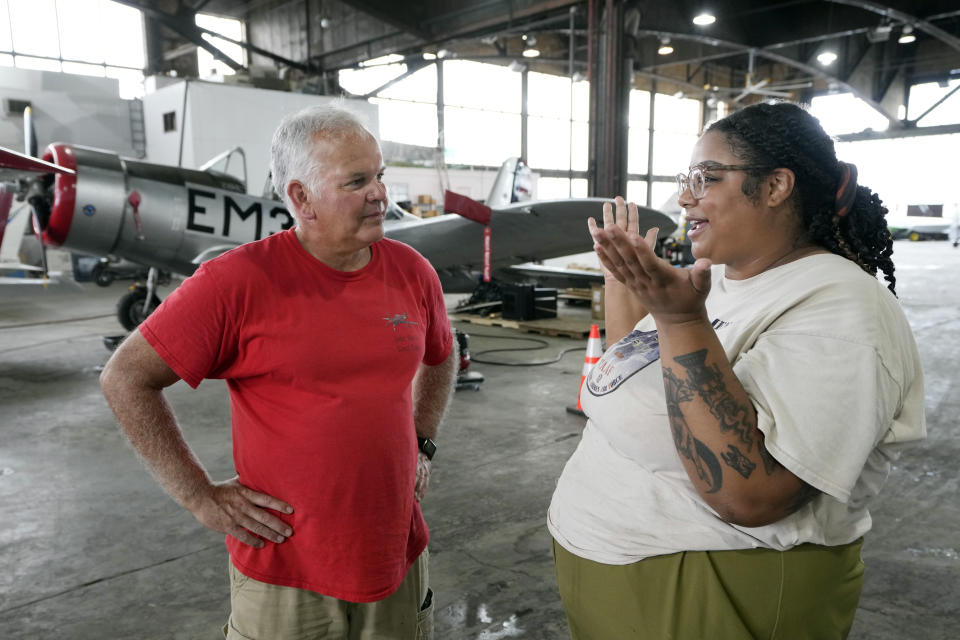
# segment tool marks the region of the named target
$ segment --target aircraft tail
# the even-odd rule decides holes
[[[528,166],[519,158],[513,157],[507,159],[501,166],[485,204],[493,209],[502,208],[514,203],[532,200],[532,173]]]
[[[444,211],[456,213],[466,218],[487,226],[490,222],[492,212],[491,208],[466,196],[447,190],[446,189],[444,200]]]

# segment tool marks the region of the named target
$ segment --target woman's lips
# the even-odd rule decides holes
[[[687,218],[688,229],[687,232],[687,236],[692,238],[699,235],[705,231],[709,223],[705,219]]]

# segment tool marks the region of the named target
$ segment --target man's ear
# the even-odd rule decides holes
[[[795,181],[795,175],[792,170],[785,168],[776,168],[767,177],[765,184],[767,187],[767,202],[768,206],[775,207],[784,203],[794,191]]]
[[[293,206],[298,219],[302,216],[310,217],[309,208],[308,206],[311,199],[311,195],[306,186],[297,180],[292,180],[287,183],[286,194]]]

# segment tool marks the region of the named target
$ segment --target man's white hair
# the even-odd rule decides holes
[[[341,100],[333,103],[311,106],[284,118],[274,133],[271,146],[271,160],[270,167],[272,184],[276,193],[281,196],[292,214],[296,212],[286,192],[290,180],[297,180],[305,184],[312,191],[317,184],[322,168],[312,154],[313,144],[318,137],[335,139],[357,134],[374,136],[359,115],[341,106]]]

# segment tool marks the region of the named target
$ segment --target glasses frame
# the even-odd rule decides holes
[[[764,165],[733,165],[712,164],[708,165],[696,165],[690,169],[687,174],[677,173],[676,178],[678,189],[678,197],[682,197],[684,192],[689,189],[692,197],[696,200],[702,199],[706,194],[708,186],[707,182],[705,178],[705,174],[712,171],[739,171],[762,170],[769,170],[771,167]],[[701,179],[699,182],[702,186],[696,187],[698,183],[695,179],[696,174],[700,175]]]

